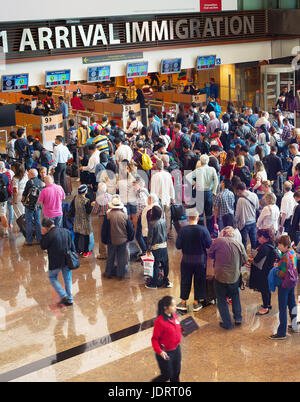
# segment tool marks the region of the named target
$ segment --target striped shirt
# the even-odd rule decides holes
[[[97,148],[100,152],[104,152],[108,154],[109,154],[109,148],[108,141],[106,136],[99,134],[101,135],[99,135],[93,139],[93,144],[95,144]]]
[[[95,215],[102,216],[106,215],[107,212],[109,208],[109,203],[111,202],[112,196],[112,195],[106,192],[107,193],[102,194],[99,196],[97,196],[94,208],[93,207],[93,212]]]

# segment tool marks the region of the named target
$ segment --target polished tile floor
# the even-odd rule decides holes
[[[96,260],[94,256],[87,260],[83,260],[80,269],[73,272],[74,307],[56,308],[58,298],[50,286],[47,275],[47,255],[37,246],[25,247],[23,235],[12,232],[7,240],[0,237],[0,381],[149,381],[159,373],[151,345],[152,321],[156,314],[158,300],[167,293],[178,299],[180,280],[180,253],[174,248],[174,240],[169,240],[170,280],[175,284],[172,289],[149,290],[144,287],[141,264],[131,263],[130,278],[122,281],[102,278],[106,262]],[[273,295],[273,311],[265,317],[258,317],[254,315],[261,304],[260,295],[246,288],[241,294],[243,313],[243,326],[231,331],[224,331],[218,324],[220,320],[215,306],[211,306],[192,314],[200,326],[198,331],[183,339],[182,344],[183,355],[181,381],[282,381],[300,381],[300,371],[295,369],[300,349],[300,334],[288,334],[287,340],[273,341],[267,337],[276,331],[278,323],[277,294]],[[93,220],[97,247],[97,221]]]

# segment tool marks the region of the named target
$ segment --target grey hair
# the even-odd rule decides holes
[[[5,162],[1,161],[0,161],[0,171],[3,171],[1,172],[5,171],[6,167]]]
[[[30,169],[31,174],[35,177],[38,177],[38,173],[37,169]]]

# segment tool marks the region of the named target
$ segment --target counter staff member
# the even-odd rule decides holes
[[[175,314],[176,310],[176,301],[170,296],[165,296],[158,302],[158,317],[154,324],[154,329],[152,339],[151,339],[153,348],[156,354],[156,358],[162,374],[153,379],[152,382],[166,382],[170,379],[170,382],[180,382],[179,378],[181,367],[181,350],[180,345],[182,334],[182,330],[177,315]]]

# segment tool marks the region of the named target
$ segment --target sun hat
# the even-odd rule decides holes
[[[110,205],[109,203],[109,208],[112,209],[123,209],[124,207],[124,205],[121,200],[119,195],[114,195],[112,198]]]

